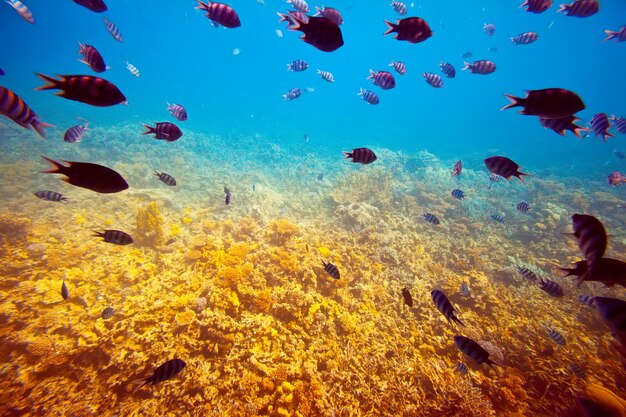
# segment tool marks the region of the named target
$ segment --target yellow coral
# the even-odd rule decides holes
[[[143,208],[139,208],[136,217],[136,233],[134,237],[135,243],[139,246],[156,247],[162,245],[164,242],[163,223],[164,223],[163,217],[160,212],[158,204],[156,202],[152,202]]]
[[[170,237],[174,237],[182,233],[182,229],[178,224],[174,223],[170,225]]]
[[[180,312],[175,315],[175,319],[178,324],[183,325],[187,325],[191,323],[195,320],[196,315],[194,311],[188,309],[183,312]]]
[[[322,246],[320,246],[319,248],[318,246],[318,251],[320,254],[321,255],[326,258],[330,255],[330,249],[326,247]]]
[[[229,297],[229,301],[232,305],[233,307],[238,308],[241,304],[238,297],[237,293],[235,291],[231,291]]]
[[[286,219],[278,219],[273,221],[268,225],[268,229],[270,233],[269,240],[275,243],[283,244],[290,239],[296,235],[300,234],[300,227],[297,225]]]

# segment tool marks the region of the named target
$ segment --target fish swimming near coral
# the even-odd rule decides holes
[[[68,288],[64,280],[62,283],[61,291],[61,295],[64,300],[65,300],[69,297],[69,293]]]
[[[43,200],[45,200],[55,202],[67,201],[69,199],[68,198],[57,192],[46,190],[44,191],[39,191],[34,193],[37,197]]]
[[[57,89],[62,90],[55,95],[71,100],[80,102],[99,107],[105,107],[120,104],[126,104],[126,98],[118,88],[110,82],[102,78],[85,75],[59,75],[60,79],[56,79],[39,73],[35,74],[48,83],[34,90],[46,90]]]
[[[586,374],[584,368],[579,365],[575,363],[570,363],[569,368],[570,372],[575,376],[580,379],[584,379],[586,378]]]
[[[585,281],[595,281],[600,282],[609,287],[616,285],[620,285],[626,288],[626,262],[615,259],[602,257],[591,263],[587,262],[587,270],[583,275],[579,276],[578,283],[579,284]]]
[[[548,279],[540,278],[539,281],[539,288],[551,296],[557,298],[563,296],[563,288],[557,283]]]
[[[323,267],[324,265],[324,269],[328,274],[328,275],[335,279],[340,279],[340,273],[338,269],[335,265],[331,263],[327,263],[323,261],[322,260]]]
[[[566,340],[564,336],[555,330],[550,328],[546,326],[545,329],[547,335],[557,344],[562,346],[566,345]]]
[[[132,382],[138,386],[133,391],[133,393],[137,391],[146,384],[152,385],[171,379],[179,373],[185,368],[186,364],[183,360],[176,358],[167,361],[156,368],[151,375]]]
[[[225,199],[225,204],[228,205],[230,204],[232,196],[230,189],[226,187],[224,187]]]
[[[456,177],[460,175],[462,171],[462,162],[463,161],[459,160],[454,164],[452,172],[452,177]]]
[[[605,228],[601,221],[594,216],[583,214],[572,214],[573,235],[576,239],[584,258],[589,264],[603,257],[607,246],[608,240]]]
[[[154,139],[164,140],[168,142],[173,142],[179,139],[183,134],[178,126],[170,122],[157,122],[154,127],[144,124],[146,131],[142,133],[145,135],[150,134],[154,134]]]
[[[167,111],[178,120],[181,121],[186,121],[188,117],[188,115],[185,108],[181,105],[174,103],[175,104],[166,103],[167,105]]]
[[[122,231],[116,230],[106,230],[103,232],[93,231],[95,234],[92,236],[98,237],[102,237],[104,242],[110,243],[118,245],[128,245],[133,243],[133,238],[128,234]]]
[[[461,200],[465,199],[466,196],[462,190],[458,189],[455,189],[451,191],[451,195],[456,199]]]
[[[444,316],[450,323],[455,322],[463,326],[465,326],[463,322],[455,316],[456,310],[447,297],[442,291],[438,290],[433,290],[431,293],[431,297],[434,303],[437,308]]]
[[[524,267],[522,267],[518,265],[516,265],[516,269],[519,274],[526,279],[530,280],[528,281],[536,282],[538,279],[537,275],[532,271]]]
[[[4,115],[22,127],[35,130],[41,137],[46,138],[45,129],[53,126],[52,125],[41,122],[38,115],[16,94],[12,91],[4,87],[0,86],[0,114]]]
[[[413,307],[413,299],[411,294],[408,288],[404,287],[401,291],[401,294],[403,297],[404,304],[408,306],[409,307]]]
[[[530,205],[526,202],[521,202],[516,205],[517,212],[518,211],[522,213],[528,213],[528,212],[530,209]]]
[[[367,148],[357,148],[352,150],[352,152],[344,152],[345,158],[350,160],[354,163],[369,164],[377,160],[377,157],[373,151]]]
[[[64,134],[63,140],[67,143],[78,143],[82,141],[83,135],[85,131],[89,130],[88,125],[90,123],[85,123],[85,125],[78,125],[68,128]]]
[[[464,281],[460,284],[459,293],[464,297],[469,297],[470,295],[470,290],[468,284]]]
[[[460,351],[465,355],[469,357],[475,361],[479,364],[485,363],[493,369],[497,371],[494,365],[501,365],[489,359],[490,354],[485,349],[472,339],[459,335],[455,335],[454,340],[455,344]]]
[[[100,193],[116,193],[127,189],[129,186],[125,179],[117,172],[105,166],[91,163],[68,161],[62,161],[68,164],[67,166],[45,156],[41,156],[53,165],[52,169],[40,172],[44,173],[61,174],[68,177],[62,180],[69,184],[79,187],[88,189]]]
[[[439,219],[436,215],[429,213],[423,213],[422,218],[427,222],[434,225],[438,225],[440,224],[440,220]]]
[[[507,179],[507,180],[513,177],[517,177],[522,183],[524,182],[522,176],[526,176],[530,174],[523,173],[519,171],[520,166],[509,158],[501,156],[493,156],[484,160],[485,165],[487,169],[490,173],[498,175]]]
[[[490,214],[490,218],[494,221],[498,223],[504,223],[505,221],[505,219],[503,215],[498,213],[492,213],[494,214]]]
[[[469,371],[469,369],[467,365],[461,362],[458,362],[456,365],[456,369],[459,373],[463,374],[467,374]]]
[[[596,308],[601,318],[614,334],[617,340],[624,346],[626,346],[626,301],[620,299],[607,297],[598,297],[595,297]]]
[[[115,314],[115,310],[111,307],[106,307],[103,311],[101,315],[102,320],[106,320],[110,318]]]
[[[595,298],[594,296],[586,295],[578,295],[577,298],[580,302],[590,307],[594,308],[595,306]]]
[[[176,186],[176,180],[170,175],[163,172],[161,172],[155,171],[154,174],[157,178],[164,183],[169,186]]]

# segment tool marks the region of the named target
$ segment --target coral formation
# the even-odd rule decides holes
[[[147,206],[141,207],[137,210],[136,223],[136,232],[134,236],[135,243],[139,246],[143,246],[155,248],[163,244],[165,240],[163,229],[164,220],[159,208],[159,205],[155,202],[150,202]]]

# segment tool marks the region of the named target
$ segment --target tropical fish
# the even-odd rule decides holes
[[[69,296],[69,292],[65,282],[63,280],[61,290],[61,292],[62,297],[65,301]]]
[[[178,120],[181,121],[186,121],[188,117],[187,113],[185,109],[182,105],[166,103],[168,107],[167,106],[167,111]]]
[[[413,299],[411,294],[410,293],[409,289],[405,287],[406,288],[402,288],[401,293],[401,294],[403,297],[404,304],[408,306],[409,307],[413,307]]]
[[[35,21],[35,20],[32,14],[28,8],[24,4],[17,0],[5,0],[5,2],[15,9],[18,14],[25,20],[34,25]]]
[[[209,1],[205,4],[201,0],[197,0],[198,5],[195,9],[206,11],[206,15],[214,25],[218,24],[228,28],[236,28],[242,26],[238,15],[233,8],[223,3],[213,2]]]
[[[613,122],[613,126],[619,133],[626,134],[626,118],[620,117],[618,117],[614,115],[612,115],[611,120]]]
[[[610,125],[609,119],[605,113],[599,113],[594,115],[590,122],[590,124],[594,132],[596,137],[600,137],[604,141],[606,141],[608,137],[614,136],[608,132]]]
[[[343,24],[343,18],[341,14],[337,9],[328,7],[322,6],[322,9],[315,7],[317,13],[313,16],[320,16],[328,18],[336,24],[339,25]]]
[[[489,176],[489,184],[488,188],[491,189],[494,183],[496,183],[500,181],[503,177],[499,175],[492,173],[490,173]]]
[[[464,326],[464,324],[456,317],[455,313],[456,311],[445,294],[439,290],[433,290],[431,293],[431,297],[434,303],[437,308],[444,316],[450,323],[455,322],[459,324]]]
[[[59,80],[53,78],[42,74],[36,73],[42,79],[48,83],[43,86],[36,88],[36,90],[46,90],[57,89],[62,90],[55,95],[71,100],[77,101],[100,107],[112,106],[121,103],[126,104],[126,98],[116,86],[103,78],[85,75],[61,75]]]
[[[469,371],[469,369],[467,365],[461,362],[458,362],[456,365],[456,369],[459,373],[463,374],[467,374]]]
[[[317,74],[320,75],[321,78],[330,83],[335,82],[335,78],[334,78],[333,74],[327,71],[323,71],[319,69],[317,69]]]
[[[347,159],[351,159],[351,162],[355,163],[368,164],[374,162],[377,158],[374,152],[368,148],[357,148],[352,150],[352,152],[344,152],[345,158]]]
[[[490,354],[482,347],[478,343],[471,339],[460,335],[455,335],[454,340],[455,344],[460,351],[465,355],[469,357],[475,361],[479,364],[485,363],[491,367],[495,370],[494,365],[501,365],[498,363],[494,362],[489,359]]]
[[[306,1],[304,0],[287,0],[287,3],[289,3],[298,11],[304,13],[309,13],[310,9]]]
[[[330,276],[335,279],[340,279],[340,273],[338,269],[335,265],[331,263],[327,263],[323,261],[322,262],[324,269],[328,274]]]
[[[559,297],[563,296],[563,290],[561,286],[557,283],[548,279],[540,278],[539,281],[539,288],[548,294],[553,297]]]
[[[288,11],[287,14],[277,13],[280,18],[279,22],[287,22],[289,28],[296,24],[296,19],[304,22],[308,22],[309,16],[299,11]],[[282,31],[280,37],[282,37]]]
[[[16,94],[12,91],[4,87],[0,86],[0,113],[4,115],[22,127],[35,130],[41,137],[46,138],[45,129],[53,126],[51,125],[40,121],[38,115]]]
[[[608,183],[615,186],[620,185],[626,183],[626,175],[623,174],[617,171],[616,171],[609,173],[608,179]]]
[[[490,214],[490,216],[491,219],[498,223],[504,223],[505,221],[505,219],[503,215],[498,213],[494,213]]]
[[[516,265],[516,269],[519,274],[526,279],[527,279],[534,282],[538,280],[537,275],[532,271],[524,267],[522,267],[518,265]]]
[[[516,208],[517,210],[522,213],[527,213],[530,209],[530,205],[526,202],[522,202],[524,201],[517,203]]]
[[[620,151],[616,149],[613,152],[616,158],[623,160],[626,159],[626,153],[622,152],[624,151]]]
[[[129,62],[125,60],[125,64],[128,71],[137,78],[140,77],[140,72],[138,68]]]
[[[46,191],[39,191],[34,193],[34,195],[41,199],[49,201],[57,202],[66,201],[68,200],[68,198],[57,192],[45,190]]]
[[[548,336],[556,343],[563,346],[566,345],[566,340],[564,336],[555,330],[547,327],[545,329]]]
[[[6,75],[5,74],[5,73],[0,67],[0,76]]]
[[[302,92],[299,88],[295,87],[297,88],[293,88],[286,93],[281,96],[286,100],[289,101],[299,98],[301,96]]]
[[[507,180],[513,177],[517,177],[523,184],[522,176],[527,176],[528,174],[523,173],[519,171],[520,166],[510,159],[502,156],[494,156],[483,160],[489,172],[498,175],[507,179]]]
[[[495,72],[496,66],[494,62],[487,60],[480,60],[472,63],[464,62],[465,67],[461,70],[467,70],[469,69],[471,73],[485,75]]]
[[[558,268],[566,273],[563,277],[572,276],[580,277],[582,276],[587,272],[588,268],[587,262],[586,260],[582,260],[574,263],[574,268]]]
[[[367,102],[368,104],[375,105],[379,104],[379,98],[376,93],[366,89],[360,88],[360,92],[357,95],[361,96],[363,100]]]
[[[307,62],[303,60],[299,59],[298,59],[287,65],[289,71],[297,72],[301,72],[306,70],[309,66]]]
[[[501,109],[502,110],[520,106],[524,108],[518,113],[526,115],[534,115],[546,118],[560,118],[572,115],[580,111],[585,109],[585,105],[578,95],[571,91],[560,88],[550,88],[538,90],[529,90],[526,98],[521,98],[506,94],[504,95],[512,102]]]
[[[321,172],[317,177],[318,180],[321,181],[323,180],[324,176],[323,172],[322,174]]]
[[[623,42],[626,41],[626,25],[624,25],[620,27],[618,31],[608,30],[604,31],[607,36],[603,41],[612,40],[610,39],[615,39],[619,42]]]
[[[385,90],[391,89],[395,87],[395,79],[391,73],[387,71],[381,71],[375,72],[370,69],[370,74],[367,78],[373,80],[373,84],[380,87]]]
[[[92,232],[96,233],[92,236],[98,237],[102,237],[104,242],[119,245],[128,245],[134,242],[133,238],[128,234],[122,231],[116,230],[106,230],[103,232],[94,231]]]
[[[397,61],[393,61],[393,59],[389,66],[393,67],[396,72],[400,75],[405,75],[406,73],[406,66],[403,62]]]
[[[407,11],[407,9],[406,5],[402,2],[396,0],[392,0],[392,1],[391,5],[396,12],[401,15],[406,15]]]
[[[449,78],[455,78],[456,72],[455,68],[452,64],[445,62],[441,62],[440,65],[441,71]]]
[[[168,122],[156,122],[154,127],[144,124],[146,131],[142,134],[155,134],[154,139],[164,140],[170,142],[176,141],[182,136],[182,132],[178,126],[172,123]]]
[[[101,314],[101,318],[104,320],[106,320],[110,318],[114,315],[115,311],[112,307],[106,307]]]
[[[494,24],[486,23],[485,22],[483,26],[483,30],[488,36],[492,36],[495,34],[496,28]]]
[[[469,297],[470,295],[470,290],[468,284],[464,281],[463,281],[460,286],[459,291],[460,294],[465,297]]]
[[[538,38],[538,34],[535,32],[525,32],[520,34],[515,37],[510,38],[511,40],[511,44],[520,45],[524,45],[529,44],[535,42]]]
[[[225,199],[225,204],[228,205],[230,204],[232,195],[231,196],[231,191],[226,187],[224,187]]]
[[[464,59],[467,59],[473,56],[473,53],[471,51],[467,51],[465,52],[460,56]]]
[[[85,123],[85,125],[78,125],[68,128],[64,134],[63,140],[68,143],[77,143],[81,142],[84,132],[88,130],[88,123]]]
[[[571,16],[578,17],[582,18],[591,16],[599,12],[600,5],[598,0],[577,0],[570,4],[561,4],[561,5],[557,12],[565,12],[566,16]]]
[[[608,240],[604,226],[600,220],[593,216],[582,214],[572,214],[573,234],[585,259],[589,264],[603,257],[605,252]]]
[[[451,195],[455,198],[461,200],[465,199],[466,196],[465,195],[463,191],[459,189],[455,189],[451,191]]]
[[[577,377],[577,378],[584,379],[586,378],[586,374],[584,368],[583,368],[579,365],[575,363],[573,363],[569,365],[569,369],[571,373]]]
[[[620,285],[626,287],[626,263],[616,259],[602,257],[591,263],[589,262],[585,262],[587,269],[581,276],[580,274],[577,282],[579,286],[583,281],[595,281],[600,282],[609,287],[616,285]]]
[[[76,3],[92,11],[97,13],[101,13],[107,11],[108,9],[106,5],[103,0],[72,0]]]
[[[454,164],[452,172],[452,176],[455,177],[460,175],[462,171],[462,162],[463,161],[459,160]]]
[[[589,130],[574,123],[580,119],[573,115],[569,115],[564,117],[556,118],[549,118],[539,117],[540,124],[544,127],[551,129],[560,135],[565,136],[565,130],[568,130],[574,133],[577,137],[581,138],[581,132]]]
[[[79,42],[79,54],[83,55],[83,59],[80,59],[79,61],[89,66],[93,71],[97,73],[101,73],[105,71],[109,68],[105,63],[103,58],[97,49],[91,45],[83,44]]]
[[[423,213],[422,218],[423,216],[424,220],[431,224],[435,225],[439,225],[440,223],[440,219],[439,221],[438,217],[433,214],[429,213]]]
[[[432,36],[432,31],[429,25],[424,19],[417,17],[410,17],[399,20],[395,23],[388,21],[384,21],[388,28],[386,32],[382,35],[387,35],[395,32],[396,34],[394,38],[400,41],[407,41],[410,43],[419,43],[426,40]]]
[[[332,52],[344,45],[344,41],[340,27],[333,21],[325,17],[308,17],[307,21],[300,19],[291,13],[290,18],[294,23],[288,29],[294,31],[302,31],[304,34],[300,39],[320,50],[326,52]],[[282,18],[284,15],[279,14]]]
[[[425,77],[427,83],[433,87],[435,88],[439,88],[443,87],[443,82],[442,78],[438,75],[433,73],[424,72],[422,77]]]
[[[590,307],[595,307],[595,298],[594,296],[584,295],[578,295],[577,298],[581,303],[585,304]]]
[[[519,7],[521,8],[527,6],[526,11],[534,13],[542,13],[548,9],[552,6],[553,0],[525,0]]]
[[[112,22],[108,21],[106,17],[103,17],[103,21],[107,30],[116,41],[120,42],[124,41],[121,33],[118,27]]]
[[[159,178],[159,180],[169,186],[176,186],[176,181],[172,176],[168,174],[163,172],[159,173],[160,172],[156,171],[155,170],[154,175]]]
[[[597,296],[595,299],[596,309],[604,323],[608,326],[622,345],[626,345],[626,301],[617,298],[601,297]]]
[[[115,193],[120,192],[128,188],[128,184],[120,174],[108,167],[96,164],[83,162],[63,161],[69,165],[66,166],[45,156],[41,156],[53,165],[51,169],[40,172],[45,173],[61,174],[68,177],[62,180],[69,184],[79,187],[88,189],[100,193]]]
[[[164,381],[172,378],[179,373],[185,368],[186,364],[183,360],[179,359],[171,359],[157,367],[151,375],[135,381],[132,383],[137,385],[133,392],[135,392],[139,389],[146,384],[153,385]]]

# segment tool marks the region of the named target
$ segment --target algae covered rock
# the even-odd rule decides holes
[[[163,244],[164,242],[164,235],[163,228],[164,220],[162,215],[156,202],[151,202],[146,207],[140,208],[138,210],[136,218],[136,232],[134,236],[135,244],[141,246],[155,248]]]

